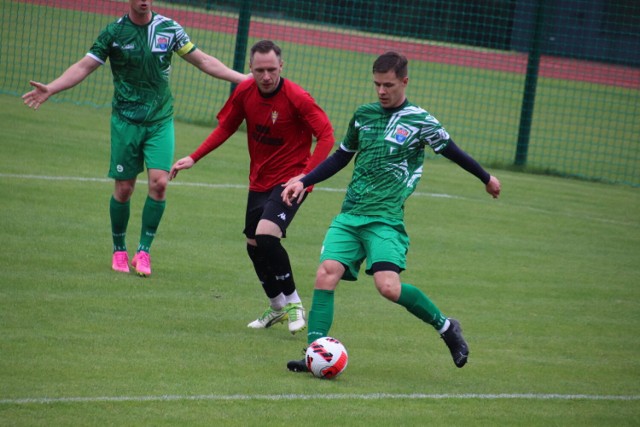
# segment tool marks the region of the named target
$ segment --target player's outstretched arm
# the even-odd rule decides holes
[[[36,110],[38,109],[41,104],[57,93],[75,86],[83,80],[92,72],[102,64],[90,56],[86,56],[71,66],[59,77],[50,83],[46,84],[34,81],[30,81],[30,85],[35,88],[29,92],[25,93],[22,97],[24,104]]]
[[[185,55],[182,58],[210,76],[237,84],[246,79],[249,78],[250,74],[242,74],[228,67],[218,59],[198,49]]]
[[[494,198],[498,198],[500,194],[501,188],[501,184],[497,177],[491,176],[490,177],[489,181],[486,185],[486,191]]]
[[[440,151],[442,155],[458,164],[461,167],[481,180],[485,185],[486,191],[494,198],[498,198],[501,190],[501,184],[499,180],[483,169],[481,165],[468,154],[461,149],[451,140],[444,150]]]
[[[196,162],[189,156],[183,158],[178,160],[172,167],[169,174],[169,179],[172,180],[175,178],[180,170],[187,169],[191,168]]]

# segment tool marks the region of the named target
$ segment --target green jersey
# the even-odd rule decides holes
[[[133,123],[154,123],[171,117],[173,113],[173,99],[169,86],[172,53],[176,52],[181,56],[195,49],[184,29],[174,21],[161,15],[153,13],[152,20],[147,25],[141,26],[134,24],[127,15],[108,25],[100,34],[87,54],[103,64],[110,59],[114,85],[113,112],[126,121]]]
[[[342,149],[351,152],[357,152],[353,173],[342,207],[342,212],[358,215],[379,216],[391,219],[404,219],[404,202],[414,191],[423,171],[424,150],[427,145],[437,153],[444,149],[450,141],[449,135],[439,122],[425,110],[405,100],[400,107],[393,109],[385,109],[377,102],[360,106],[353,115],[345,137],[341,144]]]

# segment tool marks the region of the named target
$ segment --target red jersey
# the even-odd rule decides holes
[[[250,78],[240,83],[217,115],[218,125],[202,144],[190,155],[196,162],[223,143],[238,129],[242,122],[246,119],[248,147],[250,158],[249,189],[253,191],[267,191],[297,175],[309,172],[326,158],[334,145],[333,129],[327,115],[317,104],[310,94],[301,87],[289,80],[282,78],[278,87],[273,93],[266,95],[261,94],[254,79]],[[311,154],[312,137],[316,137],[316,147]]]

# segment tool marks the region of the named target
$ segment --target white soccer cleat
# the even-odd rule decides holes
[[[286,309],[276,310],[270,307],[258,318],[247,325],[249,328],[258,329],[268,328],[275,324],[284,322],[287,318],[288,313]]]
[[[291,303],[286,305],[284,309],[288,314],[288,327],[291,334],[295,334],[298,332],[303,331],[306,327],[305,311],[302,303]]]

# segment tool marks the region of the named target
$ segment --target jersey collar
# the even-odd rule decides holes
[[[392,114],[403,109],[404,108],[410,103],[406,97],[404,101],[400,106],[392,108],[386,108],[382,107],[383,111],[386,113]]]
[[[272,92],[267,94],[264,94],[258,90],[258,91],[263,98],[268,99],[277,95],[277,94],[281,89],[283,87],[284,81],[285,79],[281,76],[280,75],[280,80],[278,85],[276,89]]]

